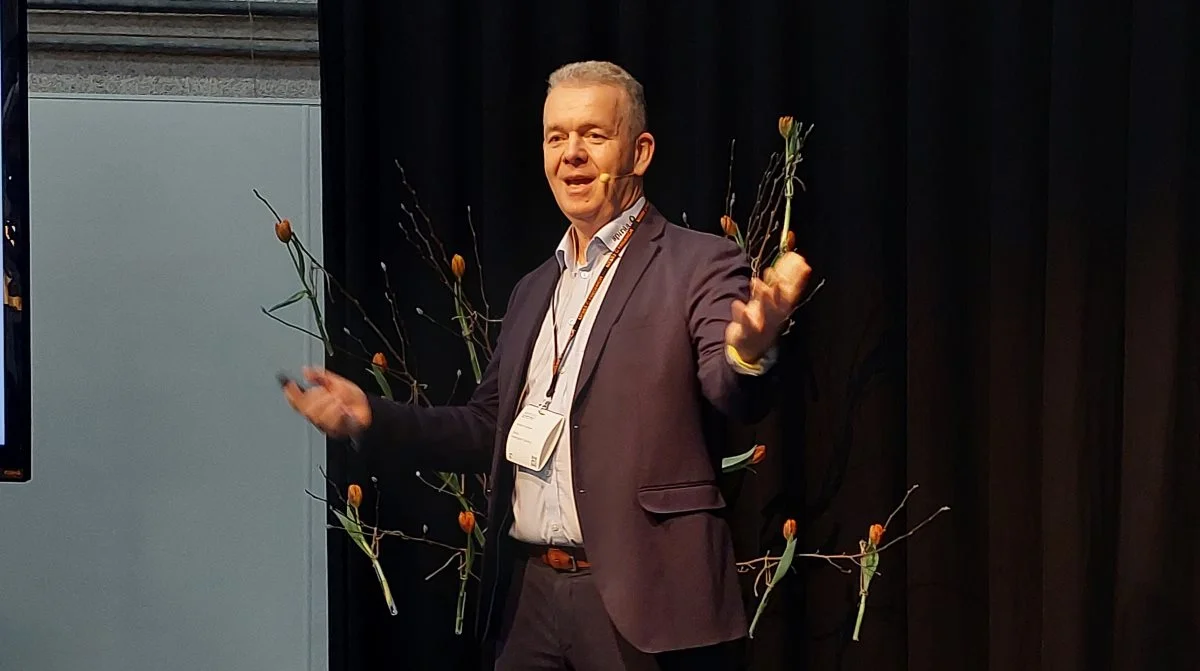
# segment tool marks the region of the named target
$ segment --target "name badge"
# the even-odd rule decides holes
[[[506,458],[514,464],[537,471],[541,471],[558,440],[564,424],[564,416],[535,405],[527,405],[514,421],[506,442]]]

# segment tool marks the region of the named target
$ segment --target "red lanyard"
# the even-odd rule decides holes
[[[637,225],[641,223],[648,210],[648,200],[636,216],[630,218],[631,224],[622,237],[602,268],[595,282],[589,292],[572,327],[561,354],[558,347],[556,315],[556,308],[552,305],[551,309],[554,344],[554,358],[552,366],[552,378],[546,394],[547,404],[553,396],[558,381],[562,363],[597,292],[604,279],[630,239]],[[556,289],[555,299],[559,291]]]

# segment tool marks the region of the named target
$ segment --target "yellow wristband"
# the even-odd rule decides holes
[[[755,363],[754,364],[746,362],[737,351],[735,347],[731,345],[727,345],[727,353],[730,359],[737,365],[745,369],[757,372],[761,372],[762,368],[761,364]]]

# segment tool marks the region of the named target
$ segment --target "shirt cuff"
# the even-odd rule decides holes
[[[744,361],[743,360],[732,345],[726,345],[726,358],[734,370],[740,374],[755,376],[761,375],[771,368],[776,361],[777,351],[776,347],[772,346],[758,361],[752,364]]]

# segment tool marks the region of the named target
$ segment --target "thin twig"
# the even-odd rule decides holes
[[[278,214],[271,205],[256,189],[252,189],[254,194],[264,205],[266,205],[271,212],[276,218],[277,222],[282,222],[282,218]]]
[[[906,492],[900,503],[892,512],[888,517],[883,526],[884,530],[890,527],[892,519],[894,518],[905,505],[912,492],[916,490],[919,486],[918,484],[913,484]]]
[[[476,271],[479,281],[480,296],[484,306],[485,313],[490,314],[490,308],[485,289],[483,279],[484,274],[478,244],[478,236],[474,226],[471,207],[467,205],[467,221],[472,239],[472,243],[476,264]]]
[[[401,178],[401,182],[412,197],[414,206],[429,226],[432,232],[432,224],[431,220],[425,212],[421,204],[417,193],[414,187],[408,182],[406,173],[398,159],[395,163],[400,173]],[[444,265],[448,265],[449,261],[444,248],[436,236],[432,236],[437,245],[442,257],[442,261]],[[430,247],[430,262],[435,262],[432,247]],[[444,276],[443,266],[438,266],[435,264],[435,268]]]
[[[316,259],[298,239],[293,238],[298,247],[309,260],[322,272],[341,294],[355,306],[364,321],[376,334],[397,360],[401,359],[387,338],[371,319],[359,301],[343,287],[339,281]]]
[[[733,177],[734,159],[736,139],[731,139],[730,146],[730,157],[728,166],[727,189],[725,203],[725,215],[732,216],[733,199],[732,182]]]
[[[268,317],[282,324],[287,327],[308,335],[314,339],[321,340],[319,335],[299,326],[285,320],[271,313],[264,307],[260,306],[260,310]]]

